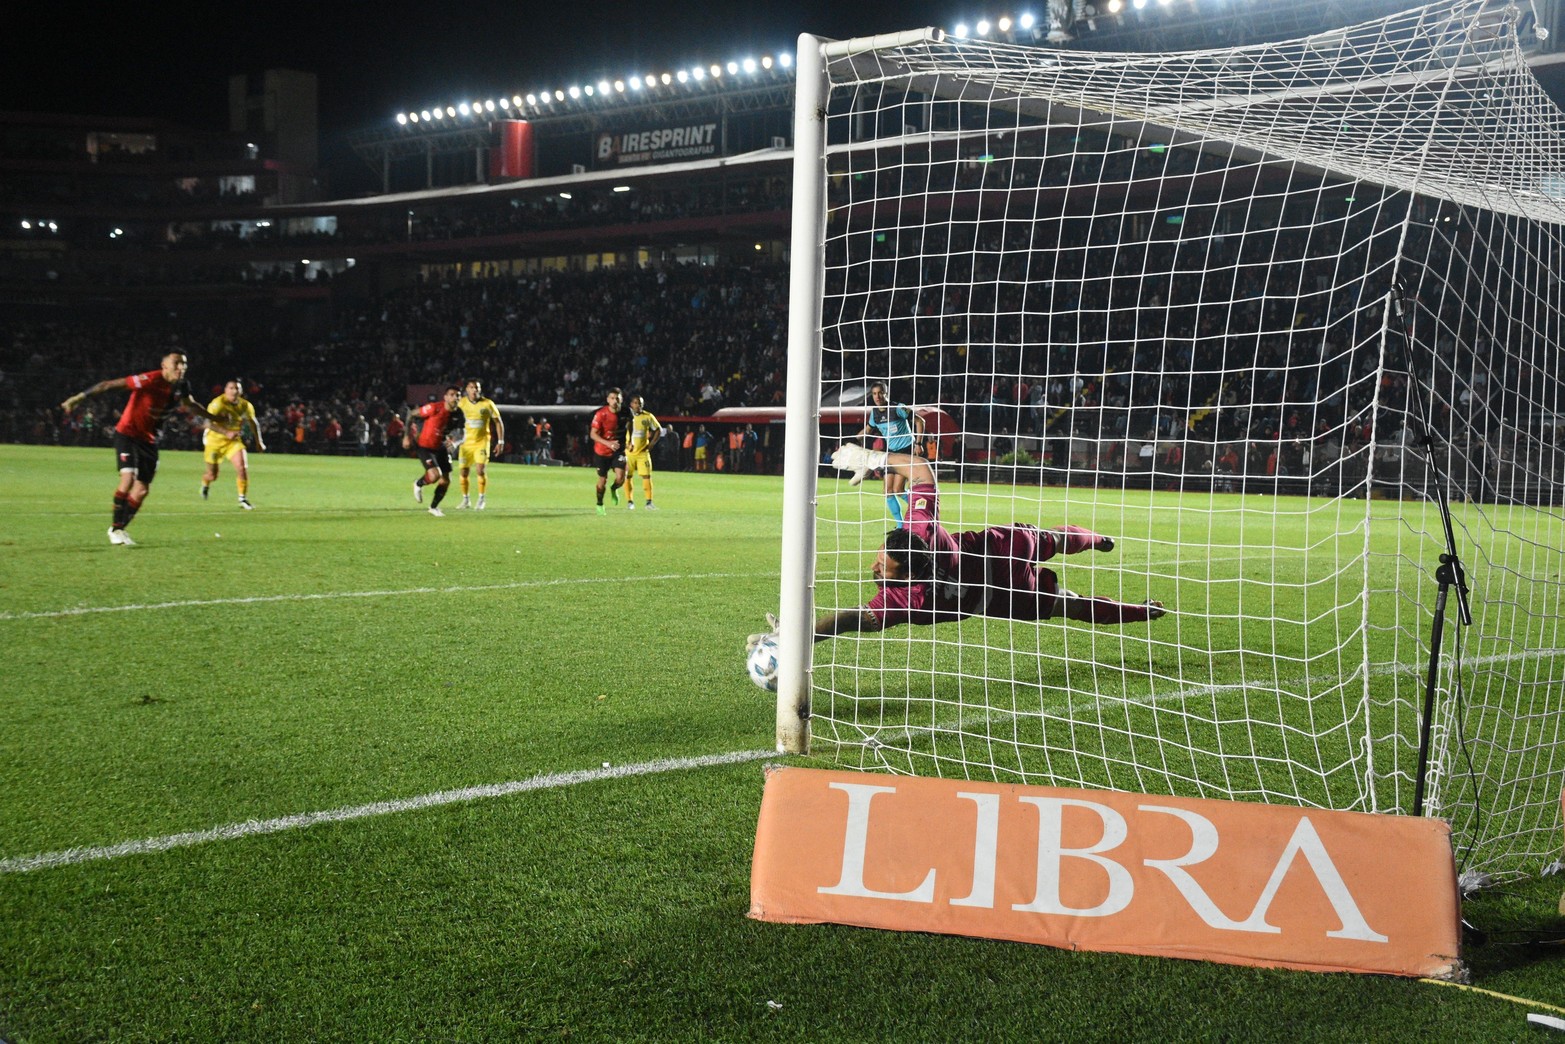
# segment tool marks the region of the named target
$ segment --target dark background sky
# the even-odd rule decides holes
[[[338,0],[184,4],[23,0],[8,6],[0,39],[0,108],[9,110],[165,117],[203,127],[225,129],[227,76],[282,66],[318,73],[323,133],[360,128],[413,107],[618,77],[789,49],[803,30],[832,38],[890,31],[1005,12],[962,2],[847,0],[782,3],[771,0],[719,0],[633,3],[598,0],[437,0],[369,2]]]

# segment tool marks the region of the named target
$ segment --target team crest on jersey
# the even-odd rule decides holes
[[[919,498],[913,505],[913,510],[925,510],[927,507],[927,500],[924,498]]]

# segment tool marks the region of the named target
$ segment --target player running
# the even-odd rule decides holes
[[[484,510],[487,485],[487,464],[493,451],[497,456],[504,448],[504,425],[497,407],[493,401],[483,396],[481,382],[475,379],[467,382],[458,407],[464,419],[464,437],[458,451],[462,499],[458,509],[474,508]],[[475,506],[470,500],[470,471],[477,471],[478,498]]]
[[[867,605],[822,614],[815,624],[816,641],[851,631],[879,631],[898,624],[932,624],[979,616],[1025,621],[1047,620],[1058,616],[1100,624],[1121,624],[1158,619],[1167,613],[1161,602],[1125,603],[1101,597],[1082,596],[1061,587],[1054,571],[1039,564],[1059,554],[1072,554],[1087,550],[1111,551],[1113,539],[1072,524],[1045,531],[1023,523],[952,534],[938,523],[938,498],[933,471],[923,459],[906,453],[872,452],[849,442],[833,453],[831,464],[860,480],[869,469],[894,470],[910,482],[910,506],[904,525],[889,533],[870,570],[880,589]]]
[[[875,382],[869,388],[870,405],[866,413],[866,423],[858,434],[862,437],[876,436],[884,440],[886,451],[913,454],[915,441],[922,435],[922,421],[908,406],[891,403],[885,383]],[[900,525],[904,517],[904,493],[907,482],[904,476],[888,468],[884,476],[884,490],[888,509],[894,520]]]
[[[240,432],[226,428],[220,419],[207,411],[192,395],[187,379],[188,359],[184,353],[172,350],[161,359],[161,369],[100,382],[66,399],[60,407],[68,413],[87,398],[122,388],[130,388],[130,395],[115,428],[114,443],[120,478],[115,494],[112,522],[107,534],[111,544],[134,547],[136,543],[125,531],[147,497],[158,466],[158,430],[169,409],[178,408],[189,414],[205,418],[223,434],[237,438]]]
[[[651,451],[661,437],[662,429],[659,420],[644,408],[644,399],[638,395],[631,398],[629,405],[628,446],[626,456],[626,495],[629,509],[634,510],[634,476],[641,475],[646,509],[654,511]]]
[[[588,433],[593,444],[598,475],[596,487],[596,512],[601,515],[606,513],[603,500],[608,474],[612,469],[614,477],[610,491],[613,503],[618,504],[618,487],[626,481],[626,457],[621,439],[621,418],[622,390],[614,386],[607,391],[605,399],[606,405],[594,413]]]
[[[219,418],[224,428],[232,429],[237,433],[231,437],[209,426],[203,437],[203,457],[206,468],[202,478],[201,497],[208,500],[211,485],[217,478],[221,461],[230,460],[235,468],[239,507],[252,511],[253,506],[247,497],[248,485],[248,458],[243,436],[246,425],[253,434],[256,451],[266,451],[253,404],[242,396],[243,383],[236,377],[225,382],[222,393],[207,405],[207,413]]]
[[[413,483],[413,494],[416,502],[423,504],[423,487],[430,484],[436,487],[428,512],[437,517],[445,517],[439,506],[449,487],[452,467],[446,443],[446,431],[455,419],[460,390],[454,385],[445,390],[442,401],[426,404],[408,413],[406,429],[403,436],[403,449],[413,448],[414,440],[414,427],[421,422],[416,437],[419,458],[426,472]]]

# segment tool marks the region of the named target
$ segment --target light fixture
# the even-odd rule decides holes
[[[531,106],[536,106],[537,102],[536,94],[530,93],[526,97],[527,104]]]
[[[790,68],[793,63],[793,56],[786,52],[778,56],[778,64],[784,68]]]
[[[1029,12],[1022,14],[1018,20],[1018,26],[1024,30],[1031,30],[1035,23],[1034,15]]]
[[[420,115],[424,121],[428,121],[432,118],[429,110],[423,110]]]
[[[407,114],[399,113],[396,118],[397,123],[400,125],[405,125],[409,122]]]
[[[772,56],[764,56],[761,60],[761,66],[765,69],[771,69],[773,65],[773,61]]]
[[[612,90],[608,80],[603,80],[598,83],[597,90],[599,94],[608,94]]]
[[[997,22],[997,28],[1002,32],[1009,32],[1012,26],[1011,18],[1002,16]]]
[[[954,27],[952,35],[959,39],[966,39],[970,33],[966,24],[959,23]]]
[[[698,82],[705,80],[706,72],[704,68],[696,65],[690,72],[691,77]]]
[[[466,102],[462,102],[459,107],[459,111],[461,115],[465,116],[470,114],[470,105]]]
[[[573,86],[568,89],[568,96],[573,99],[579,99],[582,95],[581,88],[578,86]]]
[[[747,58],[743,60],[742,67],[746,73],[753,74],[757,71],[757,64],[754,58]]]
[[[558,89],[554,91],[553,96],[556,101],[564,101],[566,96],[564,91]]]
[[[615,80],[613,86],[614,90],[619,93],[623,93],[626,88],[625,80]]]
[[[621,193],[631,191],[631,186],[624,185],[613,186],[612,191],[616,193]]]
[[[485,112],[494,112],[496,107],[494,100],[487,100],[484,106]]]
[[[991,28],[990,23],[986,20],[981,20],[976,23],[974,28],[977,35],[982,36],[987,35]]]
[[[681,84],[688,82],[689,78],[689,73],[684,69],[677,71],[676,78]]]
[[[569,192],[561,192],[558,194],[560,199],[569,200],[573,198],[572,194]]]
[[[734,61],[728,62],[726,67],[729,74],[737,74],[739,71],[739,64]]]
[[[710,68],[711,75],[715,78],[720,78],[723,72],[722,66],[718,64],[713,64]]]

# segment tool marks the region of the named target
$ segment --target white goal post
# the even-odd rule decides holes
[[[1178,54],[1107,54],[951,38],[933,29],[846,42],[799,38],[777,746],[872,770],[1437,815],[1452,821],[1466,874],[1533,875],[1559,856],[1565,722],[1565,119],[1526,68],[1530,16],[1511,5],[1453,0],[1303,40]],[[875,592],[868,569],[900,510],[876,475],[853,487],[821,460],[858,430],[820,423],[876,382],[897,402],[950,415],[958,429],[919,447],[936,458],[941,522],[952,531],[1069,525],[1114,538],[1112,551],[1049,560],[1060,587],[1114,605],[1162,601],[1170,615],[1149,621],[974,618],[813,639],[816,614],[865,604]]]

